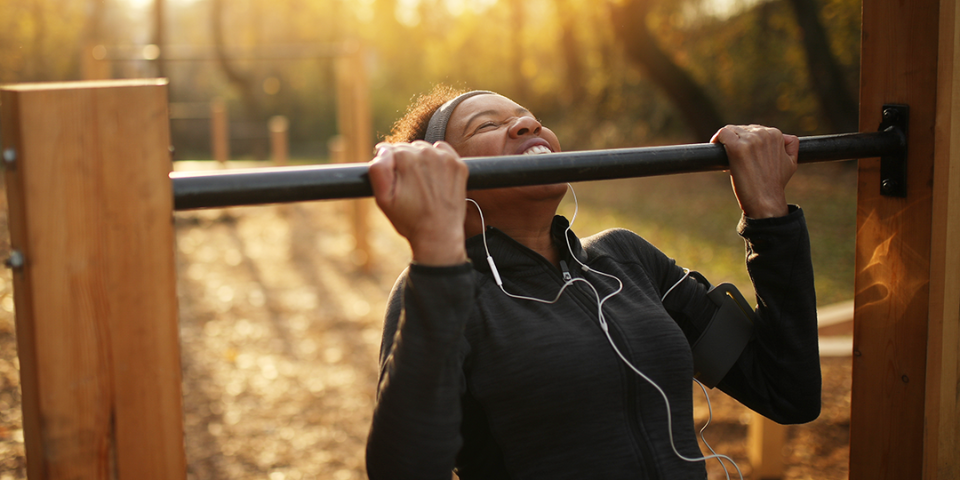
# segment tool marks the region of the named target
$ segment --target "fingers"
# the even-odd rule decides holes
[[[459,157],[459,156],[452,146],[448,143],[444,141],[436,141],[433,146],[441,150],[447,151],[449,153],[455,156]]]
[[[465,256],[463,245],[463,226],[466,213],[466,180],[469,172],[466,165],[450,145],[442,141],[432,145],[422,140],[411,143],[378,145],[378,153],[369,166],[370,181],[378,205],[400,234],[406,238],[410,244],[415,262],[432,265],[452,264],[464,261]]]
[[[710,143],[718,143],[726,145],[728,143],[734,142],[735,140],[739,139],[739,135],[735,130],[736,126],[728,125],[719,130],[715,135],[711,138]]]
[[[395,163],[393,150],[389,144],[379,144],[377,156],[371,161],[369,168],[369,173],[371,185],[374,195],[378,202],[382,199],[387,200],[392,199],[394,192],[395,173],[394,175]]]
[[[797,136],[784,134],[776,128],[757,125],[727,125],[719,130],[711,139],[711,143],[724,144],[731,162],[738,162],[742,159],[751,160],[775,159],[782,156],[795,165],[797,161],[799,146],[799,140]]]
[[[797,137],[790,135],[785,135],[777,128],[758,125],[727,125],[719,130],[711,139],[711,143],[718,143],[733,147],[741,144],[745,146],[755,144],[770,143],[774,145],[786,145],[786,137],[792,137],[795,141]]]
[[[785,215],[787,211],[785,192],[786,184],[797,168],[797,155],[799,148],[799,141],[796,136],[784,134],[775,128],[753,125],[734,126],[728,125],[719,130],[711,142],[723,144],[728,156],[731,178],[735,194],[742,209],[748,217],[761,218]]]
[[[457,163],[462,164],[455,150],[445,142],[438,142],[434,145],[419,140],[412,143],[403,143],[393,144],[381,143],[377,145],[378,152],[375,158],[370,162],[369,171],[371,184],[375,197],[379,200],[389,200],[395,197],[398,188],[414,179],[424,181],[427,177],[436,178],[447,173],[442,165],[453,162],[455,168]]]

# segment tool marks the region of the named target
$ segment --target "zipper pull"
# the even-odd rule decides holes
[[[565,260],[561,260],[559,261],[561,268],[562,272],[562,276],[564,280],[565,281],[569,281],[573,278],[569,271],[568,265],[567,264]]]

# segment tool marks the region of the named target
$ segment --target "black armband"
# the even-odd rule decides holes
[[[732,367],[753,336],[756,314],[734,285],[725,283],[709,289],[707,295],[718,308],[703,332],[692,346],[695,377],[706,386],[713,388],[718,384]],[[697,280],[709,286],[705,279],[696,272],[690,272]]]

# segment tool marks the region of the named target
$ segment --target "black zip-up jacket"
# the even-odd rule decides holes
[[[384,327],[378,400],[367,445],[367,470],[371,479],[450,479],[453,468],[462,479],[701,479],[706,477],[704,463],[680,460],[670,445],[666,404],[658,391],[633,371],[616,355],[598,323],[597,296],[579,281],[552,304],[510,298],[497,287],[488,266],[481,236],[467,240],[471,263],[449,267],[410,266],[399,279],[390,300]],[[788,216],[761,220],[742,218],[738,230],[747,243],[747,266],[757,294],[759,318],[754,337],[718,387],[754,410],[782,424],[815,420],[820,410],[820,376],[814,289],[808,237],[802,211],[793,205]],[[661,296],[685,274],[670,258],[635,234],[625,230],[610,230],[580,241],[570,233],[573,254],[591,269],[614,275],[623,281],[623,291],[605,302],[602,308],[612,337],[628,360],[660,387],[669,398],[675,446],[686,457],[700,457],[693,424],[691,379],[693,374],[691,347],[717,308],[706,296],[705,286],[688,276],[661,302]],[[569,256],[562,263],[570,270],[563,272],[539,255],[493,228],[487,230],[487,242],[507,292],[543,299],[554,299],[567,273],[593,283],[601,299],[618,288],[615,281],[585,270]],[[566,220],[557,216],[553,226],[554,240],[564,253]]]

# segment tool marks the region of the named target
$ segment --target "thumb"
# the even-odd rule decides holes
[[[382,146],[378,151],[377,156],[369,163],[369,176],[372,189],[375,197],[378,203],[385,201],[389,202],[393,197],[395,193],[395,182],[396,178],[395,169],[395,161],[392,148],[388,146]]]
[[[785,150],[787,154],[792,160],[796,161],[798,157],[799,149],[799,138],[794,135],[788,135],[784,134],[784,144]]]

